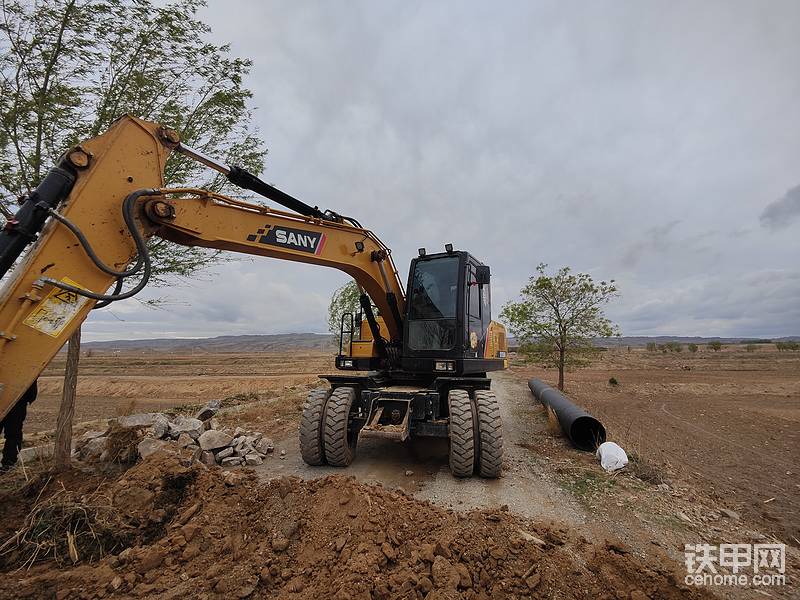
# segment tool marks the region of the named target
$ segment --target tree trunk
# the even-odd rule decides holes
[[[559,353],[558,370],[559,372],[558,389],[563,392],[564,388],[564,380],[565,358],[565,352],[564,348],[560,348]]]
[[[71,465],[71,449],[73,420],[80,349],[81,330],[79,327],[69,339],[66,365],[63,386],[62,398],[58,414],[54,444],[54,470],[65,470]]]

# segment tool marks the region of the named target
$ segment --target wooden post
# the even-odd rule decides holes
[[[63,387],[62,398],[57,419],[54,444],[54,469],[58,471],[69,468],[71,464],[71,453],[72,431],[80,349],[81,330],[79,327],[69,339]]]

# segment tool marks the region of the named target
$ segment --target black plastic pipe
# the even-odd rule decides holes
[[[559,420],[560,426],[575,447],[587,451],[593,451],[602,443],[606,441],[606,430],[598,420],[581,408],[575,405],[559,391],[549,386],[539,379],[530,379],[528,384],[535,397],[544,405],[552,408]]]

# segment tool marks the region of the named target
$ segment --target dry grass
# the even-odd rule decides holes
[[[84,495],[68,490],[62,484],[60,489],[42,501],[41,492],[19,530],[0,546],[0,560],[7,566],[17,565],[18,569],[29,568],[36,562],[52,559],[59,565],[96,561],[116,548],[125,544],[127,539],[126,529],[120,521],[118,512],[112,505],[111,498],[98,490]]]
[[[552,407],[548,406],[544,408],[546,408],[547,416],[547,420],[546,431],[550,436],[555,437],[561,437],[563,433],[560,423],[556,414]]]
[[[669,482],[663,471],[644,458],[638,452],[634,451],[628,454],[629,461],[627,469],[633,475],[640,480],[651,485],[657,485]]]
[[[132,399],[127,402],[118,406],[116,410],[116,416],[126,416],[134,414],[138,412],[137,407],[137,401],[134,399]]]
[[[123,464],[133,464],[137,461],[138,455],[137,445],[143,439],[142,428],[120,427],[117,423],[113,422],[107,436],[106,445],[106,451],[108,454],[108,460],[114,463]]]

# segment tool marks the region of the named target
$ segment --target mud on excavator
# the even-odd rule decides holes
[[[442,252],[428,254],[423,248],[412,261],[406,287],[402,286],[388,246],[352,218],[305,204],[236,166],[225,166],[182,144],[176,131],[125,115],[103,134],[68,150],[32,193],[21,200],[21,207],[0,233],[0,418],[7,413],[92,310],[135,295],[146,286],[152,269],[146,241],[154,235],[177,243],[332,267],[351,275],[361,290],[359,311],[342,315],[336,369],[351,372],[320,376],[331,386],[311,391],[303,407],[299,432],[302,460],[311,465],[348,466],[353,460],[359,437],[382,437],[402,441],[419,436],[450,438],[450,469],[456,477],[501,475],[503,447],[500,413],[487,373],[507,367],[505,328],[491,319],[490,269],[466,251],[455,251],[449,243]],[[163,174],[167,157],[177,151],[225,175],[231,182],[288,208],[289,212],[239,200],[199,188],[165,188]],[[125,291],[125,280],[131,277],[139,281]]]

